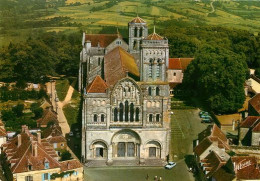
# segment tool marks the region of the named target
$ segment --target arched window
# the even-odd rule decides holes
[[[133,122],[134,120],[134,105],[132,102],[130,105],[130,122]]]
[[[156,122],[160,122],[160,114],[156,114]]]
[[[114,121],[117,122],[118,120],[118,109],[116,107],[114,110]]]
[[[136,113],[135,111],[136,115],[135,120],[138,121],[139,121],[139,108],[136,108]]]
[[[152,94],[152,88],[150,86],[148,89],[148,95],[151,96]]]
[[[160,91],[159,87],[156,87],[156,96],[159,96],[160,95]]]
[[[104,122],[105,121],[105,117],[104,114],[101,114],[101,122]]]
[[[128,101],[125,101],[125,121],[128,121],[129,120],[128,117],[129,110]]]
[[[93,117],[95,123],[96,121],[97,123],[98,119],[97,114],[94,114],[94,119]]]
[[[152,73],[153,65],[153,59],[150,59],[149,62],[149,77],[152,77]]]
[[[137,37],[137,33],[138,31],[137,27],[135,27],[134,32],[134,37]]]
[[[123,103],[120,103],[119,108],[119,121],[123,122],[121,121],[123,121],[123,116],[124,108]]]
[[[136,50],[137,50],[137,41],[135,40],[133,45],[133,49]]]
[[[153,115],[151,114],[149,114],[149,122],[153,122]]]
[[[160,77],[161,73],[161,59],[158,59],[157,62],[157,67],[156,76],[159,77]]]

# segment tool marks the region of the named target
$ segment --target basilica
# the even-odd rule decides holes
[[[79,88],[83,94],[82,123],[82,161],[88,165],[128,165],[130,164],[147,166],[164,164],[169,154],[171,134],[170,133],[170,91],[169,84],[167,80],[167,69],[169,62],[169,50],[167,38],[161,36],[156,33],[155,28],[151,34],[148,34],[148,27],[146,22],[138,16],[128,23],[128,28],[129,32],[128,43],[122,37],[119,32],[112,34],[89,34],[83,33],[82,44],[82,50],[80,54],[79,83]]]

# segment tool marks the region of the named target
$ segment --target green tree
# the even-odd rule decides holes
[[[71,158],[71,153],[68,151],[66,150],[62,152],[61,155],[61,161],[70,160]]]
[[[16,105],[16,106],[12,108],[12,110],[17,117],[21,117],[23,115],[24,105],[23,104],[20,104]]]
[[[236,54],[235,53],[220,47],[214,47],[209,45],[205,45],[197,52],[195,60],[190,64],[184,74],[183,87],[184,90],[193,90],[188,92],[188,96],[196,96],[203,101],[205,101],[214,112],[219,113],[223,113],[236,112],[243,105],[245,98],[244,90],[243,86],[246,79],[248,69],[245,60],[245,56]]]

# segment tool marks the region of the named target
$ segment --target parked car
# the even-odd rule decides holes
[[[205,111],[200,111],[199,114],[200,118],[202,115],[208,115],[209,113]]]
[[[211,115],[210,117],[208,114],[204,114],[200,116],[202,117],[200,118],[211,119]]]
[[[169,162],[166,166],[165,164],[165,169],[171,169],[176,166],[176,163],[174,162]]]
[[[212,119],[207,118],[203,118],[205,119],[202,119],[201,123],[212,123]]]

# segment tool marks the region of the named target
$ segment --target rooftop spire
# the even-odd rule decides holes
[[[155,16],[154,19],[154,32],[152,33],[155,33]]]

